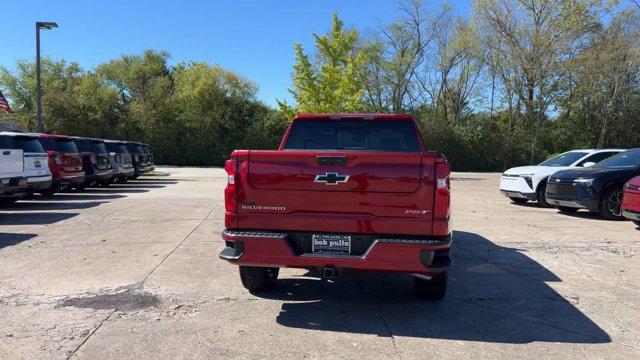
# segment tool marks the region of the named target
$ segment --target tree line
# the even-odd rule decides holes
[[[601,0],[476,0],[469,16],[460,16],[449,6],[435,8],[420,0],[399,1],[397,19],[370,29],[349,29],[336,14],[326,34],[314,34],[315,46],[310,52],[295,44],[291,90],[294,102],[278,101],[278,110],[257,101],[257,85],[237,74],[205,63],[183,63],[169,67],[167,53],[148,50],[144,54],[123,56],[88,71],[71,62],[46,60],[43,64],[44,116],[47,131],[88,136],[133,139],[150,143],[161,162],[183,165],[220,165],[234,148],[275,148],[291,118],[298,112],[323,113],[346,112],[411,113],[417,121],[430,148],[444,152],[457,170],[502,170],[510,166],[535,163],[555,153],[574,148],[595,147],[640,147],[640,7]],[[33,63],[20,61],[15,72],[0,68],[0,88],[11,101],[27,129],[34,129],[35,80]]]

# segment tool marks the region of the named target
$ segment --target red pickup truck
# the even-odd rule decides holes
[[[235,150],[224,166],[229,177],[225,192],[225,230],[221,233],[226,245],[219,258],[238,265],[243,285],[251,292],[258,292],[273,287],[280,267],[315,269],[324,277],[336,277],[344,269],[396,272],[414,275],[416,294],[430,300],[438,300],[445,296],[447,285],[447,270],[451,267],[450,251],[452,238],[450,224],[450,166],[442,154],[427,150],[415,123],[409,115],[367,114],[369,115],[296,115],[277,150]]]

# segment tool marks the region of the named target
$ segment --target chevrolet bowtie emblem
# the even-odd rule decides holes
[[[323,175],[317,175],[315,178],[314,182],[318,182],[318,183],[322,182],[326,184],[327,185],[336,185],[339,183],[343,183],[348,181],[349,177],[349,175],[342,175],[335,173],[327,173]]]

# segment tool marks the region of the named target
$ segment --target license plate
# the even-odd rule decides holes
[[[350,255],[351,236],[346,235],[316,234],[312,235],[312,252],[321,254],[342,255]]]

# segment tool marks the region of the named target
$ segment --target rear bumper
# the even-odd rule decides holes
[[[640,211],[634,211],[630,210],[622,209],[622,216],[628,219],[636,221],[640,221]]]
[[[88,184],[92,182],[98,182],[102,183],[107,182],[113,177],[114,173],[113,169],[103,170],[95,169],[93,174],[91,175],[86,175],[84,180],[85,184]]]
[[[124,176],[129,177],[135,174],[135,170],[132,166],[131,168],[126,168],[124,166],[119,174]]]
[[[77,185],[83,184],[85,180],[85,174],[81,175],[67,175],[57,179],[54,179],[51,183],[51,188],[63,189]]]
[[[27,185],[30,190],[42,190],[47,189],[51,187],[52,181],[52,176],[48,175],[49,176],[28,177],[27,180]]]
[[[236,231],[226,230],[221,234],[227,246],[220,254],[220,258],[238,265],[255,266],[306,268],[324,267],[432,275],[440,273],[451,266],[450,251],[452,240],[451,236],[436,238],[404,239],[400,237],[381,236],[373,241],[362,255],[333,255],[306,253],[297,253],[287,240],[288,233],[283,233],[252,231]]]
[[[143,174],[151,172],[156,168],[152,165],[148,165],[143,167],[142,166],[138,168],[138,172],[141,174]]]
[[[13,177],[11,178],[4,178],[0,179],[0,197],[24,197],[27,193],[27,182],[26,178],[20,177]]]

